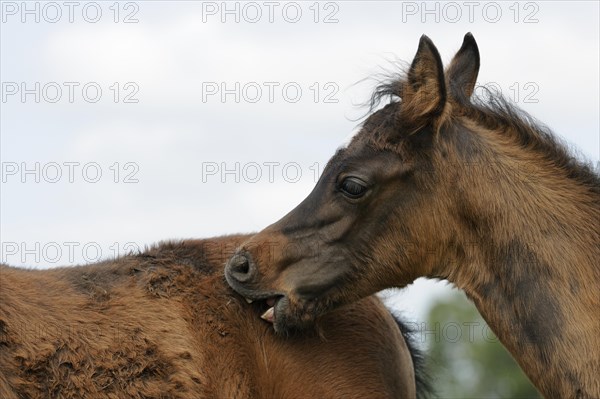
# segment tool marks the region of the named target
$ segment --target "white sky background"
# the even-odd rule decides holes
[[[447,63],[461,45],[465,32],[472,31],[481,50],[480,84],[495,82],[501,90],[597,164],[599,159],[599,2],[482,2],[428,3],[426,14],[422,2],[385,2],[275,3],[271,23],[266,3],[228,3],[227,8],[239,12],[225,15],[222,2],[157,1],[77,3],[69,23],[69,8],[63,3],[26,2],[27,8],[40,12],[25,15],[20,2],[2,2],[0,79],[3,87],[0,113],[2,177],[0,200],[2,261],[14,265],[50,267],[105,259],[129,249],[167,239],[208,237],[231,233],[258,231],[283,216],[308,194],[316,181],[314,165],[322,166],[354,129],[366,109],[355,106],[367,100],[374,82],[353,84],[390,66],[389,60],[411,61],[422,33],[429,35]],[[446,284],[420,281],[392,298],[394,305],[417,318],[423,318],[431,299],[448,291]],[[223,83],[232,90],[237,82],[242,86],[253,82],[237,103],[233,95],[203,95],[203,88]],[[88,82],[103,89],[97,103],[87,102],[81,90]],[[232,170],[239,162],[239,174],[202,175],[203,168],[223,165]],[[39,104],[31,93],[21,98],[21,83],[35,92],[35,82],[40,82]],[[270,181],[267,162],[279,162]],[[251,85],[262,87],[262,98],[253,104],[256,92]],[[137,88],[134,104],[122,101]],[[119,82],[119,102],[114,103],[115,82]],[[67,81],[76,85],[71,103]],[[86,182],[95,179],[97,166],[103,174],[97,183]],[[57,86],[62,89],[62,97],[53,104]],[[103,12],[97,23],[85,21],[95,19],[97,7]],[[77,163],[69,182],[69,162]],[[23,168],[35,170],[38,162],[38,172],[22,175]],[[251,162],[261,165],[261,176],[256,178],[256,169]],[[275,86],[271,103],[267,83]],[[281,88],[290,83],[287,100]],[[294,87],[303,91],[296,103]],[[298,7],[303,15],[292,24]],[[296,165],[300,165],[301,177],[296,179]],[[123,23],[128,14],[136,23]],[[53,24],[58,9],[63,16]],[[96,97],[91,87],[87,99]],[[257,9],[263,14],[255,23]]]

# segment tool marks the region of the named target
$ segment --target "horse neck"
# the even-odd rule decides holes
[[[483,133],[470,139],[460,138],[462,149],[455,160],[460,178],[449,187],[449,192],[455,193],[456,213],[459,220],[457,235],[463,237],[461,254],[454,257],[459,266],[440,273],[465,291],[474,301],[483,317],[541,391],[549,397],[571,397],[579,388],[581,393],[596,397],[600,394],[600,385],[592,374],[600,370],[600,342],[597,337],[600,322],[597,313],[600,303],[598,285],[600,270],[595,263],[600,259],[599,203],[597,195],[537,154],[528,153],[525,148],[517,147],[494,132]]]

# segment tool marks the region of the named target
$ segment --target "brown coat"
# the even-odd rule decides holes
[[[374,296],[324,317],[318,326],[319,332],[296,337],[275,336],[270,325],[259,318],[258,304],[248,304],[228,287],[222,275],[223,266],[231,252],[245,237],[231,236],[210,240],[197,240],[162,244],[143,253],[88,266],[35,271],[0,266],[0,397],[4,399],[29,398],[393,398],[415,397],[415,380],[411,355],[403,337],[392,316]]]

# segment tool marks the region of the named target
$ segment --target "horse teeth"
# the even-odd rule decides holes
[[[249,304],[253,303],[253,300],[248,298],[245,298],[245,301]]]
[[[275,308],[271,307],[261,315],[261,317],[262,319],[271,323],[273,323],[274,317],[274,309]]]

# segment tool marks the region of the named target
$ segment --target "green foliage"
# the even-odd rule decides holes
[[[452,296],[436,303],[430,311],[427,323],[421,324],[421,340],[428,348],[428,366],[438,398],[458,398],[462,399],[473,398],[542,398],[509,353],[504,348],[479,314],[476,308],[461,291],[455,291]]]

